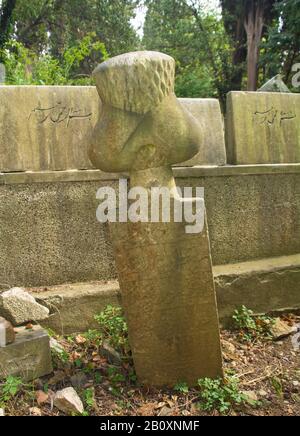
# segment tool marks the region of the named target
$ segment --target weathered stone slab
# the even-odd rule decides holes
[[[250,164],[267,164],[300,163],[300,94],[239,92],[232,92],[228,94],[227,105],[227,114],[226,129],[227,143],[228,163],[245,165]]]
[[[101,116],[101,103],[95,87],[4,86],[0,86],[0,172],[39,171],[53,170],[57,171],[77,169],[93,169],[87,151],[91,143],[91,135],[94,128]],[[224,165],[226,161],[225,144],[222,117],[218,101],[211,99],[181,99],[181,101],[192,113],[202,125],[204,142],[200,153],[191,161],[184,165],[190,166],[199,165]]]
[[[0,171],[6,172],[31,170],[32,171],[82,169],[92,168],[87,155],[87,146],[89,145],[91,132],[98,119],[101,103],[93,87],[54,87],[32,86],[0,86]]]
[[[186,109],[188,109],[201,125],[203,132],[203,141],[199,153],[192,159],[178,166],[188,166],[188,167],[201,165],[224,166],[227,162],[225,142],[224,122],[219,101],[216,99],[179,99]]]
[[[49,336],[41,327],[37,326],[31,330],[27,330],[24,328],[15,329],[17,334],[15,343],[11,344],[4,348],[0,348],[0,380],[10,375],[20,377],[25,381],[31,381],[49,374],[53,371],[51,359],[51,355],[49,343]]]
[[[273,312],[292,312],[300,309],[300,254],[290,256],[286,256],[264,259],[241,263],[216,266],[214,268],[214,277],[218,300],[219,313],[223,326],[228,326],[232,321],[232,315],[235,310],[240,308],[244,305],[251,309],[258,314]]]
[[[197,385],[198,379],[207,377],[212,378],[222,377],[222,360],[220,348],[219,327],[212,270],[208,231],[206,227],[200,235],[186,235],[184,223],[126,224],[111,224],[111,232],[119,274],[122,300],[127,317],[135,366],[141,382],[147,385],[162,386],[168,384],[170,387],[183,380],[191,386]],[[139,235],[138,241],[134,241],[137,234]]]

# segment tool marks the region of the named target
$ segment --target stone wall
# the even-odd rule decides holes
[[[118,183],[113,176],[105,176],[99,171],[21,173],[0,175],[0,283],[21,286],[47,286],[70,282],[81,282],[116,279],[116,275],[113,256],[107,226],[96,221],[96,210],[99,203],[96,199],[96,192],[101,186],[114,185]],[[292,255],[300,252],[300,164],[287,165],[209,168],[179,168],[175,169],[178,184],[182,186],[196,186],[205,188],[205,192],[214,265],[224,265],[271,257]]]

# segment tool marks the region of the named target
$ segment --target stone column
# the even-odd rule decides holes
[[[170,223],[111,223],[110,226],[123,301],[129,328],[129,335],[136,371],[141,384],[158,386],[173,386],[179,382],[186,382],[193,386],[202,377],[217,378],[223,375],[217,310],[209,240],[206,222],[202,234],[186,234],[186,222],[178,223],[172,218]],[[179,102],[174,93],[175,61],[168,56],[153,52],[139,52],[120,56],[100,65],[94,72],[98,91],[104,106],[102,119],[95,132],[94,143],[90,151],[91,160],[96,167],[108,172],[130,172],[131,187],[142,187],[150,191],[152,187],[172,189],[171,216],[177,201],[181,201],[175,192],[176,185],[171,166],[188,160],[198,153],[202,139],[201,127],[192,115]]]

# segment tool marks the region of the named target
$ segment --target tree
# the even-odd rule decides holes
[[[187,97],[218,97],[223,104],[228,90],[226,76],[230,62],[230,49],[227,43],[228,39],[221,19],[215,15],[204,11],[199,1],[193,2],[182,0],[148,0],[146,3],[148,7],[145,24],[143,43],[146,49],[163,51],[175,58],[177,67],[176,90],[178,96]]]
[[[300,63],[300,0],[279,0],[275,6],[278,18],[274,21],[273,25],[268,28],[268,36],[263,45],[263,52],[261,62],[262,65],[266,66],[266,76],[270,78],[280,72],[284,75],[284,80],[289,85],[294,74],[292,70],[294,64]]]
[[[0,4],[0,50],[2,49],[9,38],[10,37],[10,33],[12,26],[12,22],[13,14],[16,4],[16,0],[3,0]]]
[[[263,37],[266,34],[268,25],[270,25],[276,16],[276,10],[274,7],[277,0],[221,0],[223,15],[226,24],[225,26],[233,41],[235,48],[235,63],[243,62],[244,51],[243,50],[244,39],[246,34],[247,50],[247,90],[256,92],[258,80],[258,72],[260,49]]]
[[[247,40],[245,31],[242,3],[235,0],[221,0],[222,11],[222,15],[225,29],[230,39],[232,47],[232,67],[228,85],[231,90],[241,90],[244,74],[245,64],[247,57]]]
[[[96,34],[99,40],[103,42],[111,56],[136,49],[138,45],[138,39],[130,21],[134,17],[137,0],[116,0],[112,1],[106,0],[27,0],[26,2],[18,0],[14,17],[16,25],[16,39],[29,48],[41,53],[47,49],[54,57],[60,58],[66,49],[92,32]]]

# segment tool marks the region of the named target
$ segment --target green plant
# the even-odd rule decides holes
[[[22,43],[13,39],[7,42],[4,49],[0,50],[0,55],[4,60],[6,71],[6,84],[11,85],[91,85],[93,82],[90,76],[94,67],[100,60],[104,61],[108,59],[108,55],[104,44],[98,41],[95,33],[89,33],[79,41],[76,42],[65,50],[61,59],[59,60],[46,53],[38,54],[24,46]],[[80,74],[81,68],[84,63],[87,74]],[[98,60],[93,64],[89,64],[89,60],[91,56]]]
[[[176,386],[174,388],[175,391],[180,393],[183,394],[188,394],[189,392],[189,387],[187,383],[179,382],[181,383],[176,384]]]
[[[98,322],[103,340],[108,342],[114,349],[121,353],[122,356],[126,356],[128,357],[130,353],[130,349],[128,337],[128,330],[126,321],[123,315],[122,308],[109,305],[100,315],[95,316],[95,320]]]
[[[283,393],[283,386],[282,382],[279,378],[275,376],[271,380],[272,385],[275,391],[277,396],[281,398],[283,398],[284,394]]]
[[[68,353],[64,350],[60,351],[54,350],[56,349],[51,349],[51,352],[53,364],[54,368],[57,369],[63,368],[69,363],[70,357]]]
[[[95,407],[95,392],[93,388],[89,388],[84,391],[84,398],[86,405],[90,411],[92,409]]]
[[[233,406],[239,405],[247,403],[247,397],[240,392],[238,383],[237,378],[231,377],[226,380],[219,379],[213,380],[208,378],[199,380],[198,384],[200,388],[200,400],[199,407],[205,411],[217,410],[221,413],[224,414],[230,411]]]
[[[270,339],[272,336],[271,330],[274,324],[274,320],[272,318],[265,316],[254,316],[253,310],[250,310],[244,306],[240,310],[236,310],[233,315],[234,327],[235,329],[240,330],[240,335],[243,341],[250,342],[256,339]]]
[[[10,376],[5,380],[4,384],[0,387],[0,404],[5,403],[9,401],[15,397],[19,392],[21,389],[23,385],[23,383],[21,379],[16,377]]]

